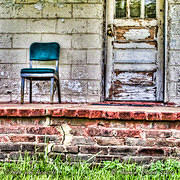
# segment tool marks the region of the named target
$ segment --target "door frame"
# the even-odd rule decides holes
[[[105,0],[105,60],[104,64],[105,62],[104,87],[104,100],[110,100],[108,99],[109,95],[109,90],[111,86],[112,73],[113,65],[113,61],[108,59],[112,59],[113,57],[112,51],[113,51],[112,45],[113,39],[115,37],[111,37],[107,35],[108,25],[111,24],[113,25],[114,15],[114,7],[115,0]],[[162,15],[161,15],[157,13],[157,16],[161,16],[161,22],[163,22],[163,31],[162,35],[163,39],[161,44],[162,46],[161,48],[163,53],[161,54],[162,58],[162,71],[164,72],[160,73],[163,75],[162,82],[161,100],[158,101],[158,100],[155,102],[167,102],[168,98],[167,93],[167,68],[166,70],[167,65],[168,53],[167,46],[168,48],[167,37],[167,28],[168,22],[167,18],[168,14],[168,4],[167,0],[164,0],[164,2],[160,4],[162,4],[162,10],[159,12],[164,14]],[[160,3],[157,3],[158,7]],[[130,100],[133,101],[137,101],[135,100]],[[123,100],[121,101],[125,101],[127,100]],[[160,2],[158,0],[156,1]]]

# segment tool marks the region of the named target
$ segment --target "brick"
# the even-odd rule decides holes
[[[51,135],[60,135],[60,132],[54,127],[27,127],[26,130],[28,134],[33,134],[46,135],[44,134]]]
[[[50,19],[28,19],[27,22],[27,32],[32,33],[55,33],[56,24],[56,20]],[[51,41],[53,41],[52,39]]]
[[[161,156],[165,155],[165,153],[163,149],[159,148],[143,148],[139,150],[138,153],[139,155],[152,156],[160,156],[161,154]]]
[[[21,156],[22,157],[25,155],[23,154],[18,152],[14,152],[9,154],[9,159],[12,160],[19,160]]]
[[[170,50],[173,50],[180,49],[180,39],[179,41],[180,35],[171,35],[170,38],[169,46]],[[169,69],[171,68],[170,66]]]
[[[74,4],[73,7],[73,17],[76,18],[102,18],[102,15],[103,9],[102,5],[98,4]]]
[[[145,112],[134,112],[134,119],[137,120],[146,120],[146,116]]]
[[[23,33],[27,32],[26,20],[20,19],[0,19],[0,25],[1,23],[0,29],[0,33]]]
[[[79,136],[74,136],[72,139],[71,144],[72,146],[83,145],[93,145],[97,142],[95,140],[89,137]]]
[[[163,130],[159,131],[155,130],[151,130],[149,131],[145,131],[146,138],[158,138],[156,137],[161,138],[168,138],[172,136],[172,132],[170,131],[161,131]]]
[[[112,137],[95,137],[95,139],[98,145],[103,146],[111,146],[124,145],[124,139]]]
[[[133,137],[140,138],[141,136],[141,131],[139,130],[117,130],[116,132],[116,136],[119,137],[123,138],[126,137]]]
[[[106,147],[92,146],[80,146],[79,150],[80,148],[80,153],[85,154],[108,154],[108,148]]]
[[[13,116],[18,116],[18,109],[6,109],[6,116],[10,117]]]
[[[152,122],[148,122],[134,121],[126,121],[125,123],[125,127],[129,129],[152,129],[153,127]]]
[[[20,151],[21,149],[21,145],[19,144],[8,144],[10,143],[4,144],[5,143],[1,144],[0,145],[0,149],[1,153],[3,151],[11,151],[9,152],[14,151]]]
[[[1,34],[0,37],[0,48],[11,48],[12,40],[12,35],[6,34]]]
[[[77,112],[76,117],[81,118],[89,118],[90,112],[91,111],[87,110],[79,109],[81,110],[77,110]]]
[[[105,119],[118,119],[119,117],[119,112],[106,112],[105,114],[104,112]]]
[[[15,34],[13,37],[13,48],[29,48],[32,43],[35,42],[39,42],[41,39],[41,35],[39,34]]]
[[[43,152],[45,149],[47,145],[45,144],[40,144],[42,145],[38,144],[22,144],[22,152],[27,152],[25,151],[34,152]]]
[[[112,137],[114,134],[114,133],[113,129],[108,128],[104,128],[92,127],[88,127],[87,130],[87,134],[90,136],[99,136],[110,137],[108,136]]]
[[[113,161],[117,160],[121,162],[122,160],[122,156],[118,156],[108,155],[100,155],[96,156],[96,161],[97,163],[107,161]]]
[[[10,141],[13,142],[35,142],[36,138],[35,140],[35,136],[9,136]]]
[[[102,34],[103,32],[103,23],[102,19],[98,20],[100,19],[88,19],[87,22],[87,32],[90,33]]]
[[[42,42],[58,42],[63,50],[63,48],[71,48],[72,35],[71,37],[71,35],[67,35],[51,34],[42,34]]]
[[[9,137],[7,136],[0,136],[0,144],[1,142],[5,143],[10,142]]]
[[[169,122],[153,122],[153,129],[158,129],[156,130],[161,129],[166,129],[164,130],[169,129],[170,129],[169,126]]]
[[[119,119],[124,120],[129,120],[133,118],[133,113],[129,112],[121,112],[123,111],[119,112]]]
[[[44,116],[45,114],[45,109],[19,109],[18,116],[21,117],[25,117],[40,116]]]
[[[80,65],[82,66],[78,65],[80,66],[74,65],[72,65],[72,79],[76,80],[81,79],[88,80],[86,79],[96,80],[100,80],[101,76],[99,75],[101,75],[100,71],[101,72],[100,66],[98,65]]]
[[[163,112],[161,113],[162,119],[163,120],[176,120],[177,118],[177,114],[175,113]]]
[[[176,139],[170,138],[172,139],[159,139],[158,137],[158,141],[156,138],[155,141],[155,145],[159,147],[174,147],[178,144],[176,144]]]
[[[43,6],[42,14],[43,18],[71,18],[72,11],[71,4],[62,4],[58,6],[59,5],[54,6],[54,5],[50,3],[46,3],[44,7]]]
[[[90,117],[88,118],[95,119],[101,119],[103,117],[104,111],[96,110],[91,110],[90,113]]]
[[[63,139],[62,137],[58,136],[38,136],[37,138],[37,142],[40,143],[61,143]]]
[[[5,116],[6,114],[6,110],[4,109],[0,109],[0,116]]]
[[[148,166],[151,161],[152,163],[152,157],[150,156],[145,156],[141,157],[135,156],[124,156],[126,157],[122,157],[122,162],[129,163],[144,164],[148,164]]]
[[[154,139],[152,140],[147,140],[146,138],[146,140],[139,138],[125,138],[125,145],[130,146],[153,146],[154,144]]]
[[[87,135],[84,127],[80,126],[74,127],[75,126],[70,127],[73,129],[70,130],[70,134],[72,134],[74,136],[86,136]]]
[[[48,110],[48,114],[51,115],[53,116],[51,117],[62,117],[63,115],[63,109],[54,109],[52,110]]]
[[[92,158],[92,155],[90,155],[84,154],[86,155],[82,154],[77,154],[79,155],[73,154],[67,154],[66,156],[66,160],[70,161],[71,162],[77,162],[88,161],[89,163],[94,161],[95,157]]]
[[[62,145],[55,145],[54,147],[53,145],[52,151],[55,152],[61,152],[59,153],[65,152],[65,147]]]
[[[86,95],[87,93],[87,81],[81,80],[62,80],[61,83],[61,88],[62,94],[66,94],[81,95]]]
[[[131,147],[125,146],[127,147],[110,147],[109,150],[109,154],[112,155],[129,155],[127,156],[132,155],[136,155],[137,148]]]
[[[72,47],[75,48],[80,48],[78,49],[86,48],[90,49],[95,48],[102,48],[102,40],[101,36],[94,34],[75,34],[73,35],[72,36]]]
[[[63,112],[63,116],[66,117],[76,117],[77,113],[77,110],[69,109],[64,109]]]
[[[60,153],[54,153],[50,152],[48,155],[48,157],[54,160],[58,158],[59,159],[64,162],[66,161],[66,155],[64,153],[58,154]]]
[[[57,26],[57,32],[60,33],[66,34],[69,33],[67,34],[72,33],[70,34],[74,33],[72,34],[77,33],[86,33],[88,29],[87,24],[87,20],[85,19],[58,19]]]
[[[89,82],[88,83],[88,95],[100,95],[101,91],[101,82],[99,81],[91,81]]]
[[[69,146],[59,145],[55,145],[52,150],[54,151],[52,152],[54,152],[63,153],[61,152],[68,153],[78,153],[78,146]]]
[[[64,80],[62,79],[68,80],[66,79],[71,79],[71,65],[61,65],[59,68],[60,74],[59,72],[60,78],[61,79]],[[63,85],[62,82],[61,85]]]
[[[11,8],[6,8],[5,6],[3,7],[1,3],[0,10],[0,18],[10,18],[12,15],[12,10],[9,9]]]
[[[79,151],[79,150],[78,146],[66,146],[66,152],[71,153],[78,153]]]
[[[102,59],[102,54],[103,56],[102,50],[92,50],[88,49],[87,54],[87,63],[90,64],[100,64],[100,63]]]
[[[27,19],[32,18],[41,18],[42,14],[41,16],[41,11],[37,10],[39,9],[34,8],[34,5],[22,5],[24,6],[20,8],[17,10],[13,12],[11,16],[14,18],[29,18]]]
[[[180,131],[173,131],[172,134],[173,137],[179,139],[180,139]]]
[[[178,51],[169,51],[169,65],[176,65],[174,66],[179,65],[180,65],[180,62],[178,61],[180,58],[180,52]],[[173,86],[174,88],[174,83],[169,87],[170,90],[171,88],[173,92],[174,91]],[[171,84],[171,83],[172,82],[168,83]]]
[[[3,153],[0,153],[0,159],[5,160],[7,157],[7,155]]]
[[[0,127],[0,134],[12,134],[10,133],[15,134],[24,134],[25,132],[25,128],[23,127]]]
[[[26,50],[16,50],[10,49],[6,50],[8,49],[4,49],[2,50],[1,48],[0,53],[0,62],[3,63],[26,63],[27,61],[26,54]],[[0,40],[0,48],[1,46],[1,38]]]

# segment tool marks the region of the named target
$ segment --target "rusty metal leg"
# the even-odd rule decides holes
[[[58,94],[58,102],[61,103],[61,98],[60,85],[60,80],[58,78],[57,82],[57,86]]]
[[[51,83],[50,96],[50,103],[53,103],[54,89],[54,78],[51,78]]]
[[[31,104],[32,102],[32,79],[30,79],[30,85],[29,98]]]
[[[25,79],[23,78],[21,78],[21,104],[25,103],[24,102],[24,91]]]

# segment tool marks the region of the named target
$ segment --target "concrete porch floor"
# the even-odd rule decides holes
[[[126,104],[94,104],[96,105],[90,104],[34,104],[5,104],[1,103],[0,106],[0,117],[37,117],[41,116],[62,117],[82,118],[97,119],[109,119],[132,120],[152,120],[161,121],[165,120],[180,121],[180,107],[162,106],[162,104],[144,104],[144,106],[140,106],[131,104],[130,106]]]

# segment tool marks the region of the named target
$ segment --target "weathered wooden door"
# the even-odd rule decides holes
[[[164,9],[163,0],[107,0],[107,51],[106,74],[106,100],[151,101],[162,101],[163,99],[163,35],[163,15]]]

